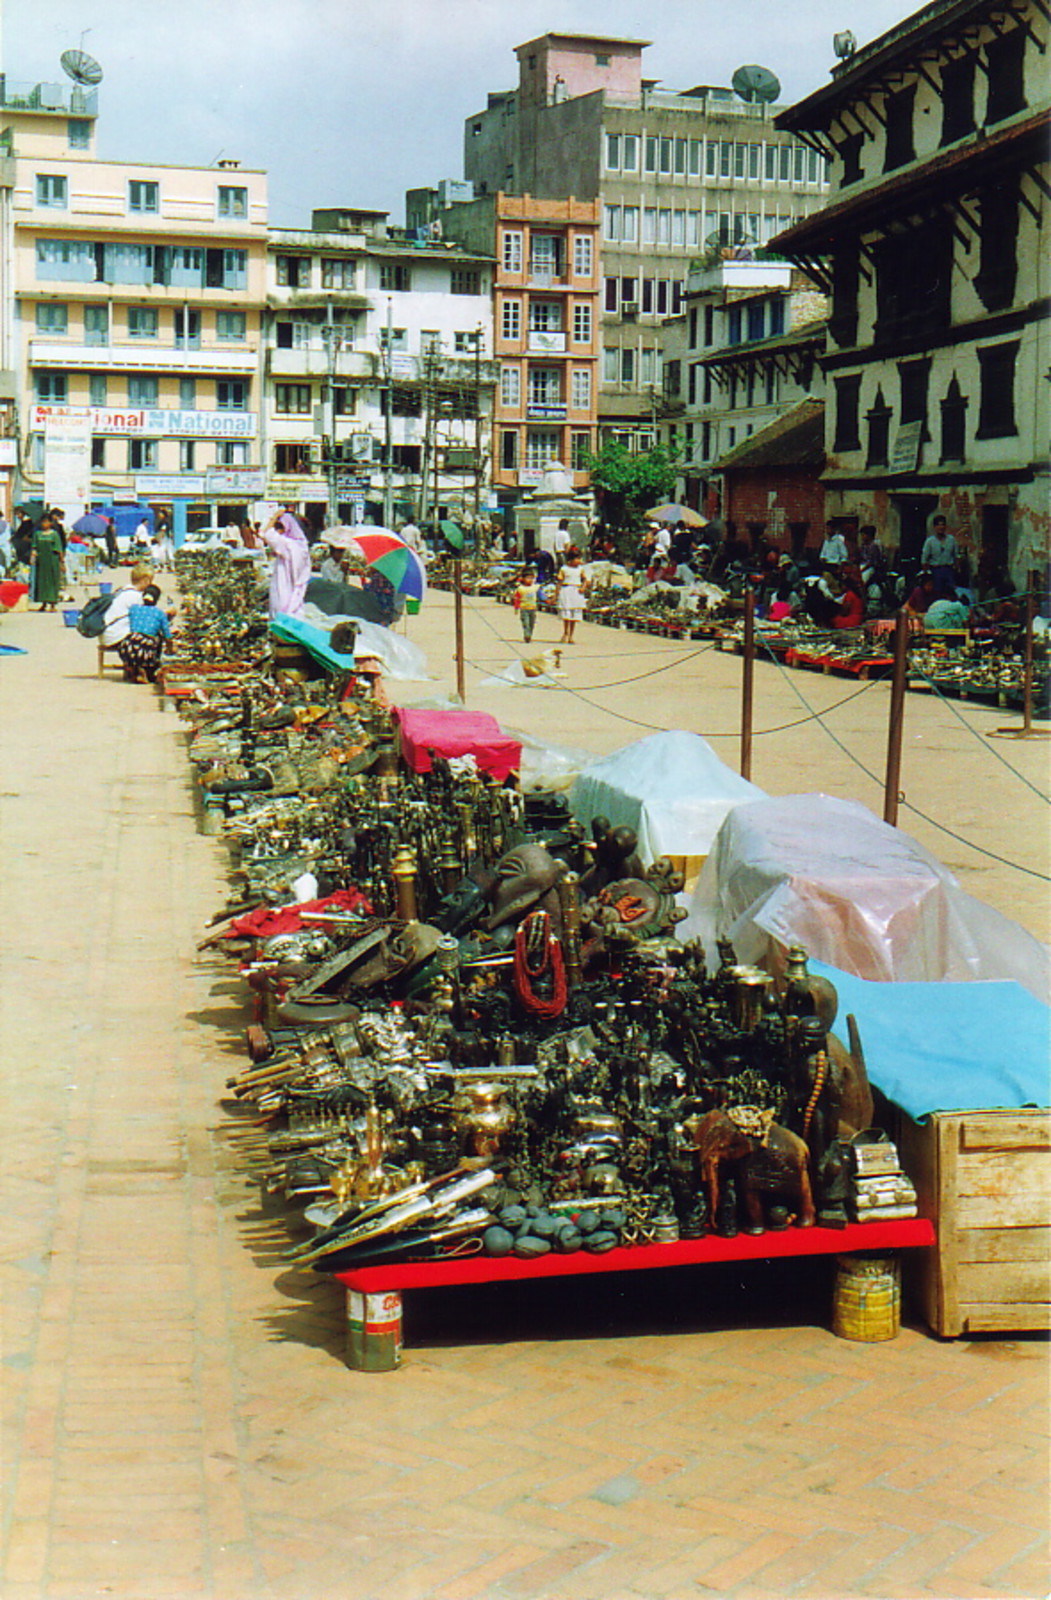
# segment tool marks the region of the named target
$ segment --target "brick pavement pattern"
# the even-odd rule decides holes
[[[226,894],[219,848],[195,830],[181,725],[150,690],[94,678],[94,647],[46,616],[5,617],[2,637],[30,652],[0,662],[3,1123],[3,1600],[647,1600],[890,1597],[1044,1596],[1048,1593],[1047,1366],[1043,1341],[1007,1338],[942,1344],[913,1323],[886,1345],[840,1342],[829,1332],[830,1265],[822,1261],[605,1280],[452,1291],[409,1303],[407,1362],[394,1374],[354,1374],[344,1367],[345,1311],[334,1284],[286,1270],[284,1215],[262,1199],[246,1165],[245,1132],[219,1105],[222,1081],[240,1057],[241,996],[226,967],[196,960],[194,942]],[[606,639],[582,629],[593,677]],[[607,748],[632,735],[610,723]],[[522,727],[518,700],[500,714]]]

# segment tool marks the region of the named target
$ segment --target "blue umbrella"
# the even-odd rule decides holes
[[[108,525],[105,518],[94,512],[84,515],[72,524],[72,531],[92,537],[97,536],[104,536]]]

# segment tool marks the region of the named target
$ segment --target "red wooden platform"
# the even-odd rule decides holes
[[[696,1240],[616,1249],[596,1256],[581,1250],[568,1255],[552,1253],[539,1259],[495,1258],[479,1254],[448,1258],[441,1261],[408,1261],[347,1270],[333,1275],[349,1289],[368,1294],[504,1281],[525,1281],[546,1278],[815,1255],[891,1250],[932,1246],[936,1242],[933,1224],[924,1217],[899,1221],[853,1224],[839,1230],[818,1227],[725,1238],[712,1235]]]

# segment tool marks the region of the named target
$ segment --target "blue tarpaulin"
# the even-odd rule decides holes
[[[871,1083],[915,1120],[936,1112],[1047,1107],[1051,1099],[1051,1010],[1019,984],[1011,981],[942,982],[877,982],[864,980],[812,959],[808,969],[834,982],[840,999],[834,1032],[845,1041],[847,1013],[856,1017]]]

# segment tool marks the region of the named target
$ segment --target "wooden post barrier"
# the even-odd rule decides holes
[[[893,826],[897,826],[900,791],[901,752],[908,652],[909,622],[905,610],[898,610],[894,638],[894,659],[891,692],[885,784],[884,821]]]
[[[754,626],[755,594],[749,587],[745,592],[744,611],[744,634],[743,645],[744,659],[742,684],[740,763],[741,777],[751,781],[752,765],[752,733],[754,670]]]

